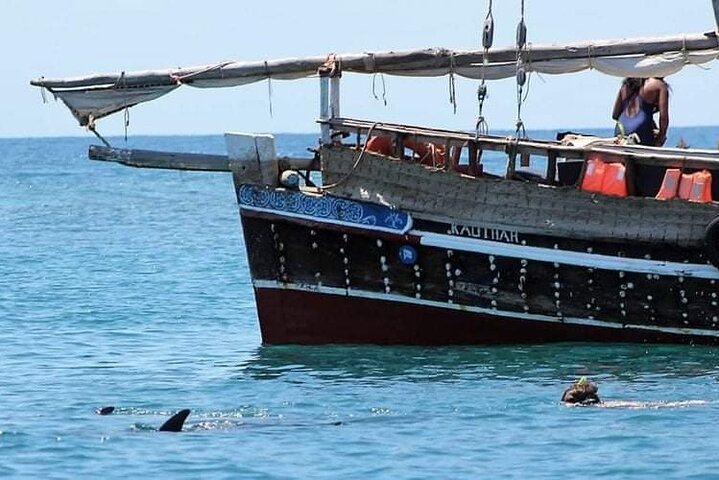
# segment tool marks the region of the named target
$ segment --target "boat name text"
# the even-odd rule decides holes
[[[455,224],[451,224],[449,230],[446,232],[450,235],[477,238],[487,240],[497,241],[509,243],[520,243],[518,231],[516,231],[490,228]]]

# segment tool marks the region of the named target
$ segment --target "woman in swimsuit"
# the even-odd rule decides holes
[[[612,117],[617,123],[615,134],[629,135],[636,132],[642,145],[648,145],[661,146],[665,143],[669,120],[668,113],[668,87],[662,78],[625,78],[618,94],[614,105]],[[659,126],[657,130],[653,118],[653,114],[659,111]]]

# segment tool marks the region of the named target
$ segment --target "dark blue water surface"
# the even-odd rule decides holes
[[[357,346],[261,346],[252,290],[230,175],[135,169],[85,159],[90,137],[63,139],[0,139],[0,477],[47,478],[470,478],[577,478],[593,476],[616,478],[718,478],[719,357],[715,348],[683,346],[567,344],[529,346],[424,348]],[[223,153],[224,138],[217,137],[136,137],[127,146],[179,151]],[[558,403],[563,389],[582,374],[598,382],[606,408],[569,408]],[[672,129],[671,144],[681,136],[694,147],[716,147],[719,128]],[[299,156],[317,141],[315,135],[285,135],[277,138],[279,154]],[[193,409],[185,432],[177,435],[152,431],[180,407]],[[117,406],[116,414],[102,418],[93,411],[104,404]]]

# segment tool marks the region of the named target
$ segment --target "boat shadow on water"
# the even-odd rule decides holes
[[[324,381],[335,382],[363,380],[369,381],[396,380],[414,382],[446,382],[487,379],[532,381],[543,384],[562,382],[584,375],[603,380],[659,382],[667,378],[719,377],[719,369],[716,350],[708,347],[674,345],[592,344],[561,343],[525,346],[449,347],[368,346],[362,345],[294,346],[261,346],[246,360],[235,366],[238,380],[249,376],[254,379],[261,380],[306,376]]]

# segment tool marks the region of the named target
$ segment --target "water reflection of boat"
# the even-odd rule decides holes
[[[233,172],[264,343],[474,344],[564,341],[716,343],[719,339],[719,202],[719,151],[634,146],[625,138],[608,139],[573,137],[571,142],[527,139],[521,117],[522,93],[528,72],[571,73],[590,68],[617,76],[661,77],[716,58],[719,42],[715,33],[659,38],[588,42],[559,46],[526,45],[526,26],[522,17],[515,47],[494,49],[491,22],[485,24],[482,51],[427,50],[359,54],[261,62],[230,62],[198,68],[99,75],[70,79],[40,79],[32,82],[62,99],[80,123],[96,133],[96,120],[164,95],[182,86],[210,88],[242,85],[270,78],[295,79],[319,74],[322,139],[313,159],[277,158],[271,135],[227,135],[228,155],[200,155],[91,147],[90,157],[143,167]],[[343,73],[396,74],[407,76],[459,75],[479,80],[480,113],[475,132],[452,131],[344,118],[340,114],[340,81]],[[517,77],[517,130],[511,138],[489,135],[481,111],[488,80]],[[482,152],[503,152],[507,163],[500,177],[484,171]],[[533,162],[543,167],[539,176],[522,168]]]
[[[660,384],[666,378],[716,377],[719,373],[716,367],[716,352],[709,348],[677,346],[654,346],[649,350],[632,346],[593,344],[558,344],[552,345],[473,347],[414,347],[346,346],[340,345],[305,348],[298,346],[261,346],[246,360],[232,368],[238,378],[250,377],[257,380],[282,379],[292,382],[321,381],[329,383],[364,382],[375,384],[390,380],[415,383],[460,382],[471,380],[529,381],[533,384],[555,385],[581,375],[589,375],[596,380],[637,381]]]

